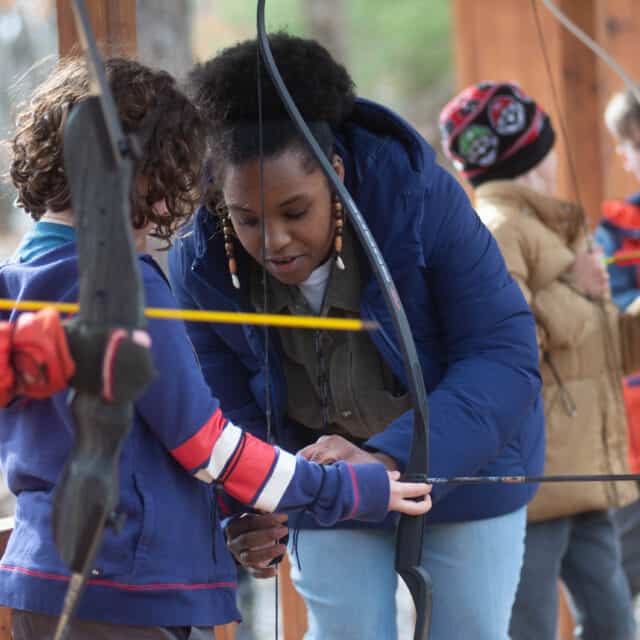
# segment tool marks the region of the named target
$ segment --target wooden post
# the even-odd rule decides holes
[[[106,54],[125,55],[135,55],[137,51],[136,8],[135,0],[87,0],[86,5],[94,35]],[[72,7],[72,0],[56,0],[58,25],[59,50],[60,56],[78,52],[78,41]]]
[[[568,598],[565,588],[561,581],[558,581],[558,617],[557,640],[572,640],[574,637],[575,622],[569,605]]]
[[[229,624],[214,627],[213,634],[213,638],[216,640],[235,640],[236,636],[236,623],[230,623]]]
[[[306,608],[303,597],[296,590],[290,576],[290,572],[291,568],[288,556],[289,555],[285,554],[280,569],[279,575],[280,595],[284,640],[302,640],[308,626]]]
[[[570,199],[582,202],[591,223],[595,225],[600,217],[601,205],[604,198],[604,180],[601,149],[602,113],[600,106],[597,57],[570,32],[558,24],[556,28],[558,33],[558,53],[555,80],[559,102],[559,114],[568,137],[570,149],[564,148],[565,157],[571,160],[576,176],[571,176],[569,161],[562,163],[559,179],[562,193]],[[589,35],[594,37],[597,8],[597,0],[563,0],[557,4],[569,18]],[[557,134],[561,136],[560,123],[556,118],[555,126]]]

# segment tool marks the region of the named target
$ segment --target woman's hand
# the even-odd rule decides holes
[[[279,542],[287,535],[288,531],[286,524],[288,516],[285,514],[272,513],[268,514],[254,514],[242,516],[231,521],[225,530],[229,549],[237,561],[251,572],[255,578],[269,578],[275,576],[279,570],[277,565],[269,566],[272,561],[283,556],[286,551],[286,545]]]
[[[338,461],[343,461],[351,464],[370,463],[383,463],[388,471],[394,471],[398,468],[396,462],[391,457],[379,452],[374,453],[366,451],[342,437],[337,435],[323,435],[314,443],[306,447],[299,451],[299,455],[310,461],[320,464],[332,464]]]
[[[389,510],[415,516],[426,514],[431,508],[432,504],[429,494],[432,487],[425,483],[411,483],[399,481],[401,475],[399,471],[389,471],[390,491]],[[423,500],[415,501],[414,498],[424,498]]]
[[[338,461],[344,461],[351,464],[372,463],[383,463],[388,471],[390,486],[390,493],[389,510],[412,515],[422,515],[430,510],[432,505],[430,496],[431,486],[424,483],[407,483],[399,481],[400,473],[395,462],[391,457],[379,452],[373,453],[364,450],[339,435],[326,435],[320,437],[315,443],[302,449],[299,454],[308,460],[321,464],[332,464]],[[426,498],[417,502],[412,498],[422,498]]]
[[[600,299],[606,296],[609,290],[609,278],[607,270],[603,260],[603,251],[599,248],[591,251],[587,250],[577,251],[575,260],[570,270],[571,277],[576,287],[592,298]]]

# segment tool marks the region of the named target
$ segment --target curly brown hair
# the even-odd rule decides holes
[[[185,222],[199,202],[201,191],[201,175],[206,149],[206,137],[203,121],[198,110],[177,87],[174,78],[167,72],[153,70],[133,60],[112,57],[105,62],[108,80],[126,133],[148,132],[150,119],[152,129],[137,168],[137,192],[132,198],[132,224],[137,229],[150,225],[152,235],[168,242],[176,228]],[[61,60],[49,78],[37,88],[18,114],[16,132],[12,142],[11,178],[18,192],[18,204],[37,221],[47,210],[62,211],[71,207],[70,195],[63,164],[63,130],[67,115],[72,106],[90,94],[88,69],[83,59],[75,57]],[[164,199],[167,211],[154,211],[153,204]]]

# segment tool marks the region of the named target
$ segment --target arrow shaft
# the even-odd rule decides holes
[[[309,316],[291,316],[272,314],[172,309],[150,307],[145,309],[145,317],[154,318],[226,324],[243,324],[292,328],[343,331],[369,331],[378,329],[377,323],[358,319]],[[25,300],[18,301],[0,298],[0,310],[34,311],[47,307],[52,307],[62,313],[77,313],[80,307],[78,303],[65,303],[45,301]]]
[[[610,264],[614,264],[618,262],[622,262],[627,260],[631,260],[640,259],[640,254],[639,250],[634,252],[630,252],[622,253],[605,258],[603,261],[605,265]]]
[[[425,480],[430,484],[510,484],[519,483],[523,484],[532,483],[586,482],[601,482],[640,481],[640,474],[635,474],[577,474],[537,476],[527,476],[523,475],[509,476],[464,476],[442,477],[430,477]]]

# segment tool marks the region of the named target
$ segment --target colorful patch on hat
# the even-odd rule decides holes
[[[480,125],[472,125],[461,134],[458,141],[458,149],[461,156],[469,163],[485,167],[490,165],[496,160],[498,145],[498,139],[488,127]]]
[[[512,135],[523,130],[526,123],[526,114],[524,106],[521,102],[510,96],[500,95],[493,98],[490,103],[488,109],[489,118],[492,125],[496,132],[500,135]]]
[[[471,98],[464,101],[460,106],[460,111],[463,116],[466,116],[476,111],[480,104],[479,100],[475,98]]]
[[[533,99],[522,91],[518,84],[512,84],[511,87],[514,94],[517,97],[524,103],[533,103]]]
[[[455,124],[451,119],[441,122],[439,126],[441,135],[444,138],[448,138],[452,133],[455,128]]]

